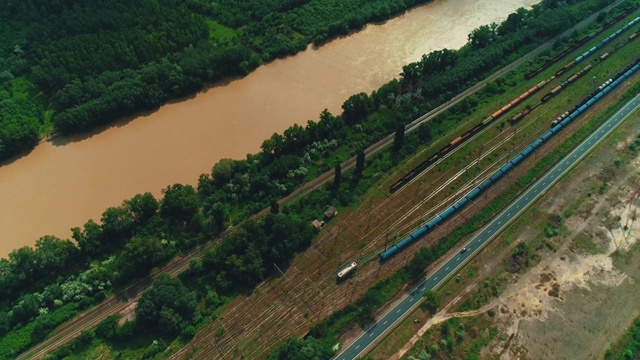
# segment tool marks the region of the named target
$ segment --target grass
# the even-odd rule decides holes
[[[466,311],[479,309],[493,298],[498,298],[508,281],[507,273],[502,273],[491,278],[484,280],[481,286],[472,293],[470,297],[469,297],[459,305],[456,311]]]
[[[491,326],[491,319],[485,315],[466,318],[452,318],[444,322],[438,326],[427,331],[423,337],[419,340],[411,350],[403,359],[409,360],[426,358],[443,359],[479,359],[481,350],[493,339],[497,336],[499,332],[497,328]]]
[[[56,112],[52,109],[51,109],[44,111],[43,118],[44,118],[44,122],[40,129],[40,136],[41,138],[45,138],[52,135],[55,129],[54,130],[54,125],[52,121],[53,116]]]
[[[583,233],[581,233],[573,238],[571,245],[571,249],[576,252],[590,254],[595,254],[604,252],[604,249],[596,244],[590,237]]]
[[[424,322],[429,316],[425,311],[418,307],[417,310],[400,323],[395,332],[394,331],[377,347],[369,354],[375,359],[388,358],[390,354],[394,353],[404,345],[424,324]]]
[[[225,26],[216,21],[206,17],[206,22],[209,28],[209,37],[212,39],[221,40],[223,41],[230,40],[236,37],[237,35],[236,31],[233,29]]]

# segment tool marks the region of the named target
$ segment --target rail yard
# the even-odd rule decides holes
[[[501,92],[482,91],[474,96],[479,105],[461,120],[438,133],[433,143],[420,149],[414,157],[397,167],[393,173],[384,175],[375,187],[362,198],[358,206],[340,209],[340,215],[325,226],[306,252],[297,256],[290,267],[280,276],[263,281],[250,295],[240,296],[225,307],[218,317],[172,358],[262,358],[290,336],[304,336],[312,325],[358,299],[374,284],[408,263],[420,248],[439,246],[439,241],[464,224],[532,169],[540,158],[557,148],[575,131],[590,121],[607,106],[617,101],[639,78],[640,61],[636,40],[640,25],[640,10],[637,5],[585,36],[573,46],[545,61],[532,62],[503,76],[492,84],[509,89]],[[360,331],[355,327],[339,339],[346,347]],[[461,245],[449,250],[446,255],[460,253]],[[438,265],[441,260],[431,265],[427,272]],[[425,121],[438,121],[437,115]]]
[[[308,252],[297,257],[289,270],[282,277],[264,282],[251,296],[233,301],[217,321],[210,325],[211,330],[196,338],[197,343],[211,343],[205,348],[190,354],[195,359],[214,355],[225,358],[262,356],[288,336],[303,336],[312,324],[354,301],[371,285],[408,262],[411,255],[421,247],[435,245],[436,241],[464,222],[534,165],[537,159],[557,146],[573,132],[627,90],[639,75],[629,73],[613,89],[609,80],[625,74],[636,65],[638,55],[633,46],[617,46],[622,42],[631,43],[635,38],[637,11],[633,10],[610,31],[604,31],[544,70],[527,82],[518,74],[507,74],[505,82],[517,84],[518,102],[505,109],[495,104],[510,104],[515,100],[507,94],[483,101],[478,110],[398,170],[364,198],[359,208],[341,210],[341,215],[322,231]],[[383,263],[376,261],[380,253],[434,217],[450,208],[455,202],[509,163],[515,169],[494,179],[497,183],[459,212],[437,226],[427,235]],[[588,70],[593,76],[564,77],[570,62],[591,62]],[[358,262],[358,271],[336,286],[335,278],[338,272],[353,262]],[[516,121],[501,121],[507,112],[523,112],[529,110]],[[528,150],[530,145],[554,129],[557,134],[540,142],[536,150]],[[571,115],[600,93],[602,99],[581,110],[579,116]],[[526,151],[532,155],[520,159],[517,167],[510,163],[513,156]],[[542,88],[555,89],[560,86],[562,90],[543,100]],[[564,125],[557,128],[551,124],[568,111]],[[406,179],[388,195],[397,178]],[[486,119],[501,110],[499,115],[479,128]],[[192,348],[188,347],[177,356],[189,354]],[[613,34],[632,22],[632,24],[612,38]],[[422,166],[410,179],[404,177]],[[608,38],[597,50],[589,51]],[[438,159],[432,158],[449,147]],[[608,87],[607,96],[601,91]]]

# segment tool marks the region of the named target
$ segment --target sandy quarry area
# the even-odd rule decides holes
[[[455,307],[478,287],[472,284],[423,325],[405,346],[391,357],[396,359],[409,354],[413,345],[431,328],[452,317],[485,316],[490,311],[495,314],[491,323],[502,331],[481,352],[483,358],[520,359],[601,359],[609,345],[622,335],[640,311],[640,244],[635,243],[640,236],[640,195],[640,156],[631,159],[626,146],[640,133],[640,114],[636,113],[606,142],[615,146],[602,147],[584,161],[539,201],[536,211],[549,214],[564,213],[572,204],[581,203],[566,220],[560,235],[547,240],[549,245],[538,251],[541,261],[524,272],[508,273],[505,266],[495,266],[488,276],[507,276],[509,283],[499,296],[477,310],[466,312],[454,312]],[[529,241],[540,233],[544,227],[538,224],[520,225],[516,242]],[[515,243],[504,251],[499,261],[505,264]],[[613,161],[624,156],[625,151],[627,159],[618,167]],[[604,181],[608,184],[604,191],[599,191]]]

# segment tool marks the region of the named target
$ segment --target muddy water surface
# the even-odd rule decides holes
[[[195,184],[199,174],[209,172],[213,164],[222,158],[242,158],[248,153],[257,152],[263,140],[275,132],[280,132],[295,123],[305,124],[308,119],[316,119],[324,108],[339,114],[341,104],[352,94],[372,91],[399,74],[403,65],[419,59],[422,54],[441,48],[458,48],[466,42],[468,33],[478,26],[503,19],[518,7],[530,7],[537,0],[437,0],[383,24],[370,26],[353,35],[261,67],[246,77],[221,84],[183,101],[163,106],[159,110],[81,138],[61,139],[41,144],[29,154],[0,168],[0,258],[19,246],[35,244],[36,239],[46,234],[67,238],[71,227],[80,226],[90,218],[98,220],[103,210],[139,193],[149,191],[159,196],[162,188],[177,182]]]

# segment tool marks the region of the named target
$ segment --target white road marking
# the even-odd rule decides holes
[[[388,321],[386,321],[382,324],[385,325],[386,325]]]
[[[415,300],[412,296],[412,298],[410,298],[410,302],[413,302]]]

